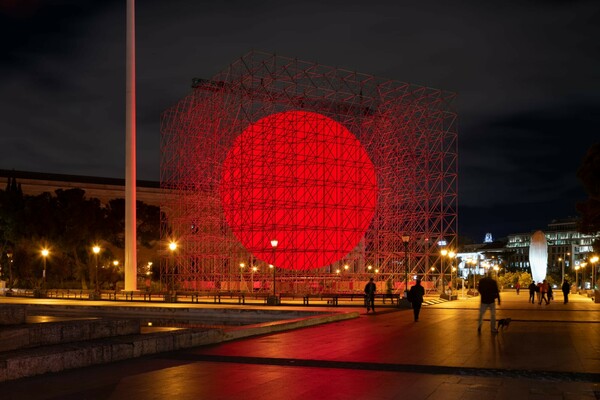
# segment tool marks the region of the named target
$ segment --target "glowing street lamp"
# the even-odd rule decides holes
[[[273,238],[270,242],[271,245],[273,250],[273,293],[271,301],[271,304],[275,305],[279,303],[278,302],[276,296],[276,270],[275,261],[276,249],[278,245],[278,240]]]
[[[440,277],[440,290],[441,294],[444,294],[444,276],[445,262],[445,258],[448,254],[448,250],[443,248],[440,252],[441,256]]]
[[[172,241],[171,241],[168,246],[171,254],[170,261],[171,265],[170,272],[170,276],[168,288],[169,292],[174,290],[175,282],[175,269],[174,254],[177,248],[178,247],[176,242]]]
[[[43,258],[43,288],[47,287],[46,286],[46,261],[47,257],[49,254],[49,250],[45,248],[41,250],[41,254]]]
[[[243,273],[245,267],[245,263],[241,263],[239,264],[240,268],[240,292],[242,291]]]
[[[95,245],[92,249],[93,252],[95,257],[95,291],[96,293],[99,291],[98,284],[98,255],[100,251],[101,250],[99,246]]]

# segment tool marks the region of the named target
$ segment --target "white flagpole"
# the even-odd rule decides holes
[[[125,188],[125,258],[124,262],[125,284],[125,291],[131,291],[137,290],[137,265],[136,212],[136,92],[135,69],[135,11],[134,0],[127,0],[127,22],[126,45],[126,165]]]

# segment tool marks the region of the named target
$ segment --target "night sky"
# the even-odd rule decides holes
[[[596,1],[363,1],[222,1],[144,0],[137,3],[138,179],[159,180],[160,113],[190,92],[192,77],[209,78],[252,49],[260,50],[400,81],[452,91],[459,95],[455,104],[459,117],[459,233],[480,242],[487,231],[496,237],[543,228],[553,219],[577,215],[574,204],[586,197],[575,174],[587,149],[600,138],[600,3]],[[45,0],[0,0],[0,142],[0,169],[123,178],[125,159],[125,1]]]

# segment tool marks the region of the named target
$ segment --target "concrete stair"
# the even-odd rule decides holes
[[[160,352],[212,343],[222,340],[223,331],[215,330],[181,330],[141,334],[139,321],[132,319],[96,318],[27,323],[27,305],[0,305],[0,382],[53,372],[122,360]]]
[[[96,317],[84,319],[73,315],[68,318],[69,311],[73,311],[70,307],[62,308],[61,316],[54,316],[60,320],[53,322],[27,323],[28,310],[40,308],[32,305],[0,304],[0,382],[70,369],[108,363],[159,353],[212,344],[249,337],[311,326],[359,317],[358,312],[313,314],[292,312],[292,316],[285,319],[285,313],[276,309],[270,317],[263,316],[258,319],[269,321],[223,329],[219,328],[205,328],[183,329],[174,328],[158,329],[147,333],[140,329],[140,320],[131,316],[133,311],[117,307],[116,315],[129,314],[130,319],[112,318],[101,314],[108,309],[84,310],[85,314]],[[146,308],[134,310],[139,317],[154,311],[154,315],[171,314],[179,310],[170,310],[160,307],[153,310]],[[234,317],[239,314],[235,319],[248,320],[249,316],[234,310],[220,310],[221,316]],[[209,315],[216,317],[217,310],[197,310]],[[38,315],[48,315],[50,310],[46,313],[34,312]]]

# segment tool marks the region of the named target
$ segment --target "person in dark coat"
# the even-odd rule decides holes
[[[499,306],[501,304],[497,282],[488,275],[480,280],[478,286],[478,290],[480,294],[480,307],[478,327],[478,332],[481,332],[481,328],[485,311],[489,308],[491,316],[490,321],[491,329],[492,333],[497,333],[496,324],[496,313],[495,302],[497,298],[498,304]]]
[[[370,280],[366,285],[364,290],[365,294],[365,302],[367,309],[367,314],[371,310],[375,313],[374,305],[374,301],[376,289],[376,285],[374,282],[374,278],[370,278]]]
[[[535,296],[537,285],[536,287],[535,281],[532,281],[530,285],[528,286],[529,292],[530,298],[529,296],[529,300],[533,305],[535,301]]]
[[[564,304],[567,304],[568,302],[568,297],[570,290],[570,283],[569,283],[566,278],[563,283],[561,288],[564,296]]]
[[[413,308],[414,320],[416,322],[418,321],[419,317],[420,310],[422,305],[425,292],[420,279],[417,279],[415,285],[410,289],[408,293],[408,297],[407,297]]]

